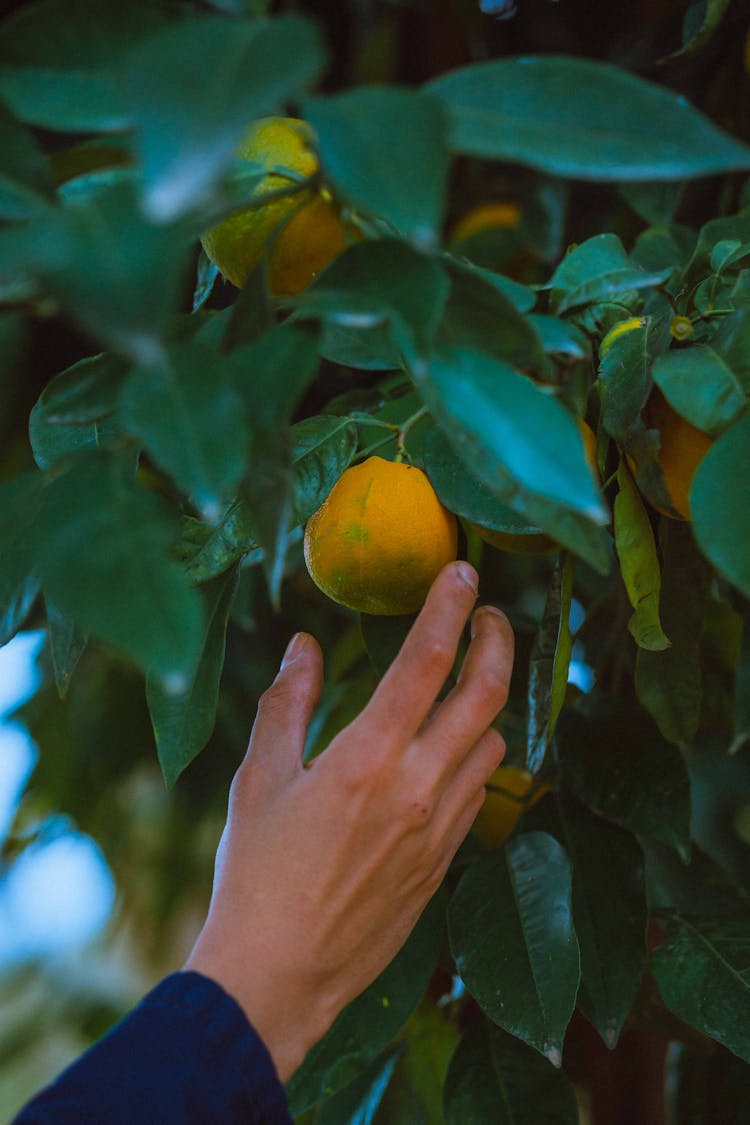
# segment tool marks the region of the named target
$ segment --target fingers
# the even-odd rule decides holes
[[[367,706],[355,722],[363,736],[370,732],[387,741],[392,746],[401,746],[412,738],[424,721],[452,668],[461,634],[475,601],[478,587],[478,575],[468,563],[458,562],[446,566],[434,581],[424,606],[395,660],[381,681]]]
[[[477,610],[472,621],[472,638],[457,685],[439,706],[417,741],[429,744],[430,760],[440,762],[444,778],[451,775],[470,749],[475,746],[506,703],[513,666],[514,640],[512,629],[505,615],[494,607],[486,606]],[[429,749],[423,745],[422,753]]]
[[[320,697],[323,683],[323,660],[320,647],[312,636],[300,632],[289,643],[276,678],[260,699],[246,758],[261,769],[278,777],[294,775],[302,767],[302,758],[308,725]]]

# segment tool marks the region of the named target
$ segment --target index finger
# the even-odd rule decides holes
[[[414,736],[426,718],[453,665],[462,631],[475,603],[478,587],[478,577],[474,568],[464,561],[447,565],[434,581],[423,607],[394,661],[382,679],[369,702],[355,722],[359,726],[365,725],[388,743],[402,745]]]

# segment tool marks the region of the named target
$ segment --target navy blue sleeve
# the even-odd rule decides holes
[[[166,978],[124,1019],[21,1110],[12,1125],[182,1125],[291,1125],[286,1099],[270,1055],[238,1004],[213,981],[195,972],[178,972]]]

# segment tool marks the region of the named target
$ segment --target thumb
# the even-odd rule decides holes
[[[320,697],[323,683],[323,661],[321,649],[313,636],[299,632],[289,642],[278,673],[273,683],[261,697],[248,749],[249,761],[278,777],[295,775],[301,767],[308,725]]]

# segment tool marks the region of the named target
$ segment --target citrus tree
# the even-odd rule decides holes
[[[596,1083],[627,1096],[610,1058],[641,1042],[641,1064],[628,1084],[662,1091],[667,1043],[673,1121],[750,1121],[750,197],[744,184],[750,158],[734,93],[746,78],[732,4],[625,5],[619,26],[620,63],[598,60],[577,5],[539,4],[513,34],[541,50],[516,57],[504,29],[467,0],[429,12],[404,2],[363,20],[357,49],[322,5],[270,15],[264,2],[38,0],[7,19],[0,37],[0,312],[3,456],[0,472],[0,642],[24,628],[45,628],[41,689],[21,713],[41,751],[4,852],[6,864],[61,811],[100,842],[120,884],[119,922],[152,972],[173,966],[206,899],[217,830],[255,706],[293,630],[315,633],[327,654],[327,681],[305,750],[313,758],[360,709],[398,649],[435,571],[458,553],[479,568],[481,598],[507,611],[518,639],[509,706],[498,721],[509,748],[476,825],[402,952],[312,1051],[287,1088],[294,1115],[307,1124],[527,1122],[607,1121]],[[61,1009],[85,1037],[100,1032],[117,1013],[86,991]],[[433,51],[417,74],[397,62],[419,28]],[[546,54],[553,31],[572,50]]]

